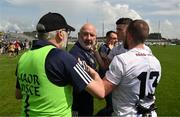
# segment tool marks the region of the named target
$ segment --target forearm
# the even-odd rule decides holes
[[[86,89],[89,93],[95,97],[99,98],[100,99],[104,98],[105,96],[105,90],[103,82],[98,73],[93,69],[89,67],[87,73],[88,71],[88,73],[93,79],[94,80],[90,82],[92,83],[89,83]]]
[[[94,55],[99,65],[103,68],[105,67],[105,64],[98,51],[94,52]]]
[[[109,63],[108,58],[102,58],[97,50],[95,53],[94,51],[94,55],[99,65],[104,69],[108,69],[110,62]]]
[[[94,80],[93,82],[92,80],[91,84],[90,82],[86,88],[87,91],[93,96],[99,99],[103,99],[105,96],[105,91],[102,81],[100,82]]]

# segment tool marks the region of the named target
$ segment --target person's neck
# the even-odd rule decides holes
[[[59,43],[58,45],[55,39],[50,39],[49,42],[50,42],[58,48],[60,48],[60,47]]]
[[[142,42],[141,44],[133,45],[128,48],[131,49],[136,48],[140,49],[144,49],[144,44]]]

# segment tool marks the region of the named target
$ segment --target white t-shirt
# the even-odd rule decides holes
[[[137,112],[135,108],[135,105],[138,100],[141,99],[141,103],[144,107],[148,107],[155,102],[155,97],[151,95],[151,99],[147,97],[149,93],[150,94],[154,94],[155,92],[155,87],[158,82],[159,82],[161,74],[161,67],[159,62],[155,56],[149,51],[146,49],[142,49],[134,48],[125,53],[115,56],[112,61],[109,67],[109,69],[106,73],[106,76],[107,80],[116,85],[118,86],[113,90],[113,94],[112,98],[113,102],[113,107],[114,111],[113,115],[120,116],[137,116]]]
[[[115,56],[121,54],[128,51],[127,50],[127,49],[124,48],[123,43],[120,43],[112,49],[109,53],[108,55],[108,59],[112,61],[112,60],[114,57]]]
[[[128,50],[124,48],[123,43],[121,42],[119,42],[118,45],[113,48],[108,55],[108,59],[112,61],[112,60],[114,57],[114,56],[127,52]],[[152,53],[151,49],[147,46],[144,44],[144,48],[150,52]]]

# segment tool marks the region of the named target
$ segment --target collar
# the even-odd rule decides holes
[[[48,45],[51,45],[56,46],[47,40],[43,39],[38,39],[40,40],[33,40],[32,46],[31,50],[37,49]]]

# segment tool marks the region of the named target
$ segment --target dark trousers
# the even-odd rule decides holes
[[[19,53],[19,52],[18,48],[15,48],[15,52],[17,56]]]
[[[73,100],[72,111],[76,111],[78,116],[92,116],[93,114],[93,109],[94,109],[93,105],[94,107],[93,102],[93,98],[88,92],[84,91],[82,91],[82,92],[78,94],[75,92],[73,92]]]
[[[113,112],[112,99],[112,93],[108,94],[105,98],[106,102],[106,107],[105,107],[99,111],[96,115],[97,116],[111,116]]]

